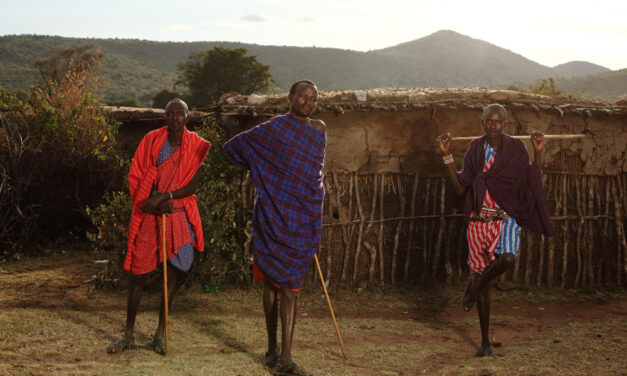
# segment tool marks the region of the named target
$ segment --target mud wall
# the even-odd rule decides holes
[[[322,113],[318,116],[326,122],[328,139],[325,171],[353,171],[363,173],[399,172],[405,173],[441,174],[440,152],[435,138],[448,130],[453,136],[479,136],[484,133],[480,124],[481,109],[441,109],[435,108],[420,111],[376,112],[353,112],[337,115],[330,113]],[[586,138],[574,140],[546,140],[543,169],[548,170],[612,175],[627,171],[626,149],[627,145],[627,116],[610,115],[599,113],[578,115],[573,113],[561,114],[555,111],[549,111],[508,108],[509,124],[504,131],[513,135],[524,135],[536,130],[549,134],[587,134]],[[460,164],[468,144],[467,140],[453,143],[452,153]],[[532,151],[531,144],[527,142],[528,150]]]

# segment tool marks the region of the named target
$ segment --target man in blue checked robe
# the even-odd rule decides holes
[[[265,358],[266,364],[274,370],[275,375],[303,375],[308,374],[293,361],[291,355],[292,334],[296,317],[296,303],[300,286],[320,242],[322,226],[322,209],[324,194],[322,169],[324,162],[326,143],[326,134],[324,121],[309,118],[317,104],[318,92],[314,83],[304,79],[293,84],[288,97],[290,104],[289,112],[254,127],[235,136],[224,145],[224,149],[234,163],[250,170],[258,197],[253,212],[252,222],[253,232],[251,243],[253,251],[253,267],[256,281],[265,283],[263,302],[268,336],[268,348]],[[279,311],[278,296],[281,295],[280,312],[282,327],[282,340],[280,352],[277,342],[277,327]]]

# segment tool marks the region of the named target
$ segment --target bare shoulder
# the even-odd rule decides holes
[[[309,124],[315,128],[316,128],[324,132],[326,132],[326,125],[323,120],[317,119],[310,119],[310,120]]]

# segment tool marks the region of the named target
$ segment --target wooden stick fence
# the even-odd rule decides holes
[[[388,173],[371,174],[341,173],[333,171],[325,176],[326,194],[320,257],[327,284],[339,286],[358,283],[383,284],[414,284],[433,280],[452,283],[465,280],[467,272],[466,221],[462,214],[446,207],[447,182],[444,178],[414,174]],[[523,230],[521,234],[521,247],[513,271],[507,274],[507,280],[534,285],[559,286],[567,288],[600,285],[624,287],[627,274],[626,208],[627,174],[609,176],[575,173],[551,172],[545,173],[545,185],[550,211],[557,233],[553,239]],[[315,282],[316,275],[312,273],[309,282]]]

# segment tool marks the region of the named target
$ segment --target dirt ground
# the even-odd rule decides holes
[[[627,293],[623,291],[588,290],[582,291],[517,288],[506,292],[494,291],[491,339],[498,344],[492,358],[473,358],[480,339],[476,310],[464,314],[459,303],[463,286],[449,287],[421,287],[410,291],[387,288],[357,293],[351,290],[330,291],[349,360],[343,359],[321,289],[301,292],[293,355],[303,368],[320,375],[627,375]],[[0,375],[268,375],[272,373],[262,364],[266,341],[260,289],[241,290],[229,289],[215,293],[204,293],[201,288],[188,288],[175,300],[170,317],[170,352],[164,357],[145,349],[130,350],[118,355],[107,355],[105,347],[121,335],[125,324],[126,289],[95,290],[88,281],[97,270],[93,256],[75,246],[71,249],[58,249],[45,256],[0,264]],[[157,324],[158,291],[144,295],[136,326],[136,344],[148,344]]]

